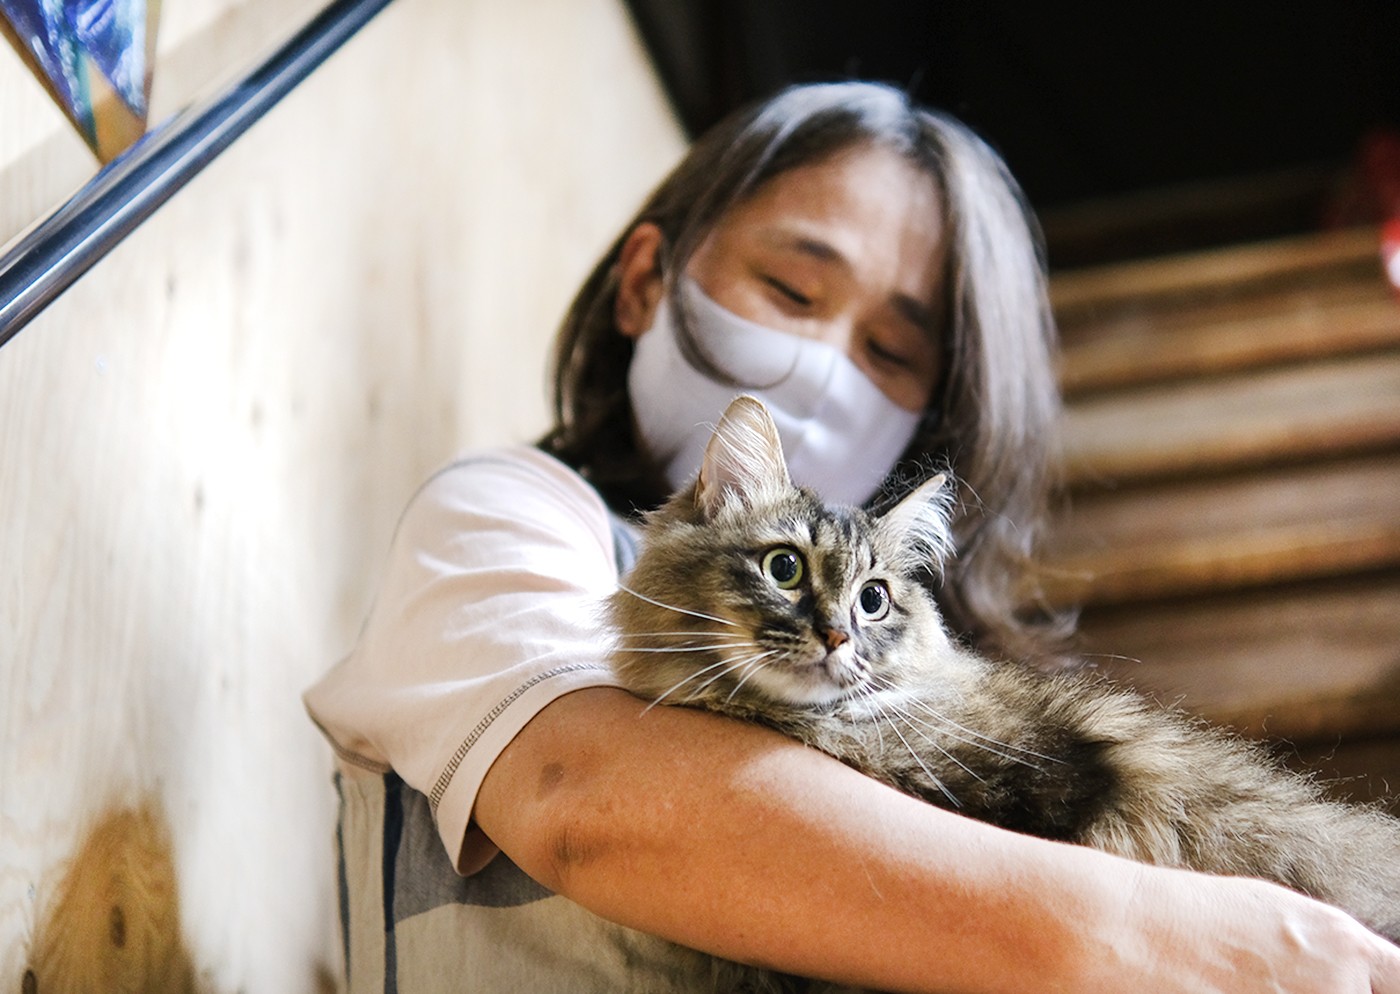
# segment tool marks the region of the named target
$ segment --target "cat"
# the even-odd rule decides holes
[[[949,637],[930,591],[932,575],[951,553],[949,484],[943,476],[929,480],[883,515],[828,505],[790,482],[775,426],[760,401],[741,396],[729,406],[711,439],[696,483],[644,518],[639,558],[607,605],[618,640],[612,664],[627,689],[647,701],[701,708],[774,728],[926,802],[1015,831],[1093,847],[1148,863],[1269,879],[1343,908],[1392,941],[1400,941],[1400,821],[1377,810],[1325,800],[1312,780],[1282,769],[1255,745],[1087,674],[1049,675],[983,658]],[[714,990],[805,990],[800,981],[714,962]]]

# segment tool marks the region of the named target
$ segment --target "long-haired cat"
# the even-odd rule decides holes
[[[760,402],[741,397],[730,406],[711,441],[697,482],[646,519],[640,558],[609,604],[619,641],[613,665],[630,690],[647,700],[698,707],[771,726],[913,796],[1009,829],[1098,848],[1141,861],[1272,880],[1341,907],[1394,941],[1400,940],[1400,822],[1376,810],[1326,801],[1311,781],[1281,769],[1252,745],[1094,678],[1072,675],[1045,676],[1016,665],[991,663],[950,639],[929,590],[930,574],[950,551],[945,480],[932,479],[882,516],[822,504],[812,493],[790,484],[776,430]],[[743,987],[737,971],[715,989]]]

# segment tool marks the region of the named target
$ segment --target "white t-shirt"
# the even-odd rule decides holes
[[[397,528],[378,598],[353,651],[305,694],[305,705],[344,763],[375,774],[391,771],[427,798],[441,840],[458,871],[469,874],[481,869],[497,852],[479,831],[468,832],[475,799],[484,775],[505,746],[534,715],[559,696],[586,687],[619,685],[606,663],[606,641],[601,627],[603,599],[615,590],[618,578],[612,519],[598,494],[570,468],[534,448],[520,447],[472,454],[438,472],[411,500]]]
[[[715,990],[706,958],[697,953],[692,966],[656,951],[663,941],[613,924],[531,880],[469,823],[482,778],[505,746],[548,702],[587,686],[619,686],[607,662],[608,640],[601,624],[603,600],[614,591],[634,537],[608,511],[595,491],[568,467],[532,448],[514,448],[471,455],[437,473],[412,499],[398,527],[377,601],[352,653],[305,694],[306,706],[338,754],[340,909],[350,994],[564,992],[571,994],[690,994]]]

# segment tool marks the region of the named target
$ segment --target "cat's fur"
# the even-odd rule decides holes
[[[631,691],[648,700],[699,707],[769,726],[925,801],[1017,831],[1091,846],[1141,861],[1273,880],[1342,907],[1393,941],[1400,940],[1400,822],[1375,810],[1326,801],[1312,781],[1283,770],[1255,746],[1094,678],[1074,675],[1045,676],[1016,665],[992,663],[949,639],[928,589],[931,569],[949,553],[945,481],[932,480],[881,517],[824,505],[810,492],[790,485],[773,423],[759,402],[740,397],[726,413],[708,449],[698,482],[647,519],[640,558],[609,606],[620,640],[613,665]],[[719,965],[715,989],[786,989],[782,978],[762,978]],[[784,549],[800,555],[805,570],[787,591],[765,569],[792,583],[792,561]],[[869,584],[884,584],[888,614],[878,593],[860,599]]]

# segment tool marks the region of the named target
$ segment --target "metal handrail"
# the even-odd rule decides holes
[[[108,164],[77,193],[18,241],[0,260],[0,348],[10,341],[23,327],[154,212],[391,1],[387,0],[334,0],[251,72],[203,103],[175,115]]]

